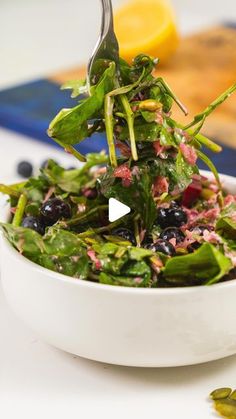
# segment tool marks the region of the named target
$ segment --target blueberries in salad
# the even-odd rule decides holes
[[[55,224],[58,220],[62,218],[66,218],[67,219],[71,217],[71,208],[69,204],[63,200],[55,197],[50,199],[43,203],[42,207],[41,205],[40,213],[43,220],[46,225],[51,225]]]
[[[231,87],[191,121],[184,125],[175,120],[172,113],[172,105],[178,106],[186,115],[187,111],[163,78],[152,75],[158,61],[142,54],[135,58],[131,66],[121,59],[119,75],[114,63],[101,60],[95,84],[90,89],[90,94],[85,95],[86,81],[75,81],[67,83],[63,88],[70,88],[77,102],[72,109],[62,109],[49,125],[48,135],[68,152],[84,163],[77,168],[65,169],[51,159],[40,168],[40,174],[16,185],[0,185],[0,192],[9,195],[10,211],[8,223],[1,223],[1,227],[11,244],[23,255],[41,266],[71,277],[111,285],[152,288],[209,285],[232,279],[235,275],[236,259],[236,197],[224,190],[216,168],[207,155],[207,149],[217,153],[221,151],[221,147],[203,135],[200,131],[207,117],[236,90],[236,85]],[[109,152],[91,153],[84,156],[77,150],[77,145],[89,136],[95,142],[97,131],[106,133]],[[108,203],[112,196],[133,209],[129,214],[114,222],[108,221]],[[213,174],[208,178],[200,173],[197,164],[197,160],[202,160]]]
[[[149,249],[153,251],[154,252],[159,252],[165,254],[169,256],[174,256],[176,252],[175,253],[175,248],[171,242],[167,240],[164,240],[160,239],[153,243],[149,243],[146,245],[145,246],[146,249]]]
[[[178,244],[184,241],[185,237],[185,235],[183,231],[176,227],[169,227],[165,229],[160,233],[160,237],[161,239],[171,241],[172,239],[172,244]]]
[[[36,217],[31,215],[32,216],[26,216],[22,221],[22,227],[28,228],[33,230],[37,232],[42,235],[45,233],[45,226],[40,217]]]

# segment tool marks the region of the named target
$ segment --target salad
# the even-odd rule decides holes
[[[9,223],[1,223],[1,227],[9,241],[22,255],[41,266],[72,277],[107,284],[134,287],[179,287],[211,284],[236,278],[236,197],[223,190],[216,167],[205,153],[205,149],[220,153],[221,147],[200,133],[206,117],[236,90],[236,84],[230,88],[185,126],[174,120],[171,113],[174,102],[187,115],[187,110],[161,77],[154,77],[152,73],[158,61],[142,54],[135,58],[131,66],[121,59],[118,76],[114,62],[102,60],[99,64],[88,96],[85,81],[72,81],[62,87],[72,89],[72,95],[78,102],[72,109],[62,109],[49,125],[48,135],[66,150],[84,163],[80,168],[67,170],[50,159],[39,174],[21,183],[10,185],[0,185],[0,192],[9,195],[10,215]],[[109,155],[102,151],[84,156],[74,147],[88,137],[96,142],[96,132],[106,132]],[[112,196],[133,209],[129,214],[112,223],[108,219],[108,202]],[[212,178],[207,178],[199,173],[197,159],[202,160],[212,173]]]

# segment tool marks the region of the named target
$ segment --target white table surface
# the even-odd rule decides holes
[[[144,369],[120,367],[102,364],[82,359],[59,351],[38,340],[37,336],[15,316],[8,306],[3,295],[0,283],[0,417],[4,419],[20,418],[67,418],[155,418],[208,419],[216,417],[207,398],[208,393],[216,387],[225,386],[236,387],[236,356],[203,365],[179,368],[159,369]],[[97,34],[99,14],[94,13],[98,0],[70,0],[66,2],[58,0],[43,0],[39,2],[32,0],[1,0],[0,20],[1,65],[0,74],[0,88],[54,71],[59,68],[74,65],[87,59]],[[14,168],[17,162],[23,158],[27,158],[37,165],[46,158],[53,156],[61,163],[72,164],[72,158],[59,151],[0,128],[0,182],[14,178]],[[224,10],[211,0],[194,3],[188,0],[173,0],[177,7],[182,32],[193,30],[222,18],[236,19],[235,4],[233,0],[225,0]],[[84,16],[90,16],[90,28],[79,12],[78,5],[82,8]],[[89,30],[89,38],[83,34]],[[74,50],[79,51],[76,57]]]

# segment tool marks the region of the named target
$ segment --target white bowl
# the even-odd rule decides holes
[[[163,289],[153,289],[131,288],[105,285],[74,279],[38,266],[20,255],[1,234],[1,270],[3,287],[6,297],[14,311],[46,342],[65,351],[87,358],[108,363],[130,366],[155,367],[180,366],[200,363],[225,357],[236,353],[236,280],[210,286]],[[223,182],[229,191],[236,194],[236,178],[222,175]]]

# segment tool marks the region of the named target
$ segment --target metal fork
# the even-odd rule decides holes
[[[101,33],[95,48],[91,57],[89,63],[87,71],[87,81],[88,91],[90,91],[90,86],[95,84],[96,65],[97,61],[103,59],[113,61],[115,62],[118,70],[119,64],[119,47],[117,39],[114,30],[113,17],[112,0],[101,0],[102,10],[102,14]]]

